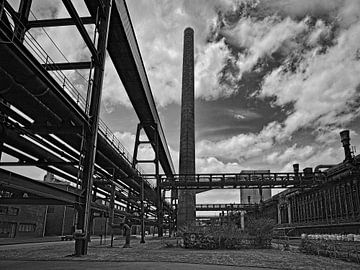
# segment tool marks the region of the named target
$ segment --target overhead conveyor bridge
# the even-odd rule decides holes
[[[28,21],[32,1],[22,0],[18,12],[6,1],[0,1],[0,121],[1,151],[20,160],[17,162],[1,162],[0,166],[36,166],[75,184],[84,196],[77,197],[84,206],[80,212],[80,226],[86,234],[90,212],[92,192],[96,182],[96,192],[100,192],[107,198],[111,197],[111,190],[125,190],[125,196],[138,198],[131,201],[132,206],[142,209],[145,205],[158,209],[158,218],[164,215],[166,220],[172,211],[171,206],[162,200],[160,187],[156,188],[145,179],[130,155],[102,120],[98,118],[105,61],[107,50],[147,136],[158,156],[158,160],[165,174],[170,177],[175,173],[167,143],[151,91],[125,1],[121,0],[84,1],[90,13],[89,17],[81,18],[70,0],[62,0],[71,18]],[[90,62],[68,63],[55,63],[28,30],[33,27],[59,26],[75,25],[91,54]],[[88,82],[88,99],[83,98],[72,82],[61,69],[90,68],[92,76]],[[94,44],[83,24],[95,24],[97,36]],[[82,238],[81,254],[86,253],[86,244]],[[118,196],[119,200],[131,202],[124,197]],[[49,200],[51,196],[43,199]]]

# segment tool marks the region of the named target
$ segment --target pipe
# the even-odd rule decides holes
[[[295,176],[296,177],[298,177],[299,171],[299,164],[295,163],[297,164],[293,164],[293,168]]]
[[[353,157],[352,158],[352,153],[350,147],[350,139],[349,130],[344,130],[340,132],[341,141],[343,145],[345,155],[345,159],[344,162],[347,161],[352,161]]]
[[[326,168],[328,169],[333,167],[337,165],[333,164],[334,165],[326,164],[322,164],[317,166],[316,166],[314,170],[315,172],[319,172],[321,170],[319,169]]]
[[[0,80],[2,83],[2,87],[0,89],[0,94],[4,94],[8,92],[13,86],[15,82],[13,78],[5,71],[2,69],[0,69]]]

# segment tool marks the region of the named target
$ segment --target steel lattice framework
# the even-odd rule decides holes
[[[107,126],[99,117],[99,111],[106,55],[108,53],[122,81],[141,123],[146,123],[144,130],[157,153],[159,162],[166,175],[170,176],[175,172],[156,108],[125,2],[112,0],[98,1],[84,0],[89,16],[81,17],[73,4],[70,0],[62,1],[70,17],[58,19],[43,19],[29,20],[32,0],[22,0],[17,11],[6,1],[0,0],[0,114],[1,152],[17,158],[19,162],[1,162],[0,166],[35,166],[52,173],[70,182],[75,191],[70,194],[29,178],[2,170],[1,187],[9,196],[0,198],[2,203],[55,204],[73,204],[78,210],[77,236],[75,252],[79,255],[87,253],[87,236],[91,220],[90,216],[92,210],[110,211],[111,223],[115,214],[129,215],[124,209],[135,209],[135,214],[129,216],[134,220],[144,219],[145,211],[152,218],[147,222],[153,222],[158,211],[164,211],[166,221],[172,210],[151,184],[142,177],[141,169]],[[88,61],[76,62],[55,62],[46,52],[31,33],[32,28],[74,26],[82,38],[90,53]],[[86,80],[88,92],[86,99],[81,95],[72,81],[63,70],[87,69],[90,75]],[[108,206],[94,205],[94,198],[108,200]],[[88,23],[94,27],[95,36],[91,38],[85,27]],[[30,195],[26,198],[18,198],[25,192]],[[20,178],[23,185],[18,184]],[[146,208],[142,207],[145,202]]]

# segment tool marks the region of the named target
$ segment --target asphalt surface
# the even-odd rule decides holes
[[[48,242],[30,243],[13,244],[9,245],[0,245],[0,251],[2,250],[6,250],[17,249],[27,247],[35,247],[33,248],[45,246],[50,244],[53,246],[60,246],[67,245],[71,244],[74,245],[74,241],[60,241],[56,242],[50,241],[52,242]]]
[[[54,270],[67,269],[85,270],[90,269],[107,269],[111,270],[115,269],[138,270],[190,270],[194,269],[205,270],[240,270],[249,269],[256,270],[275,269],[273,268],[266,268],[250,267],[246,266],[242,267],[233,266],[213,265],[179,263],[157,262],[105,262],[83,261],[0,261],[0,270],[7,270],[9,269],[24,270],[34,269],[39,270],[46,270],[50,269]]]

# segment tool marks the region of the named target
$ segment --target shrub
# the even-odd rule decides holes
[[[249,226],[249,229],[244,231],[240,229],[234,224],[227,224],[219,226],[198,227],[194,226],[188,226],[183,230],[184,248],[214,249],[230,249],[253,248],[267,248],[271,247],[272,231],[273,225],[270,221],[263,219],[259,220],[252,220]]]

